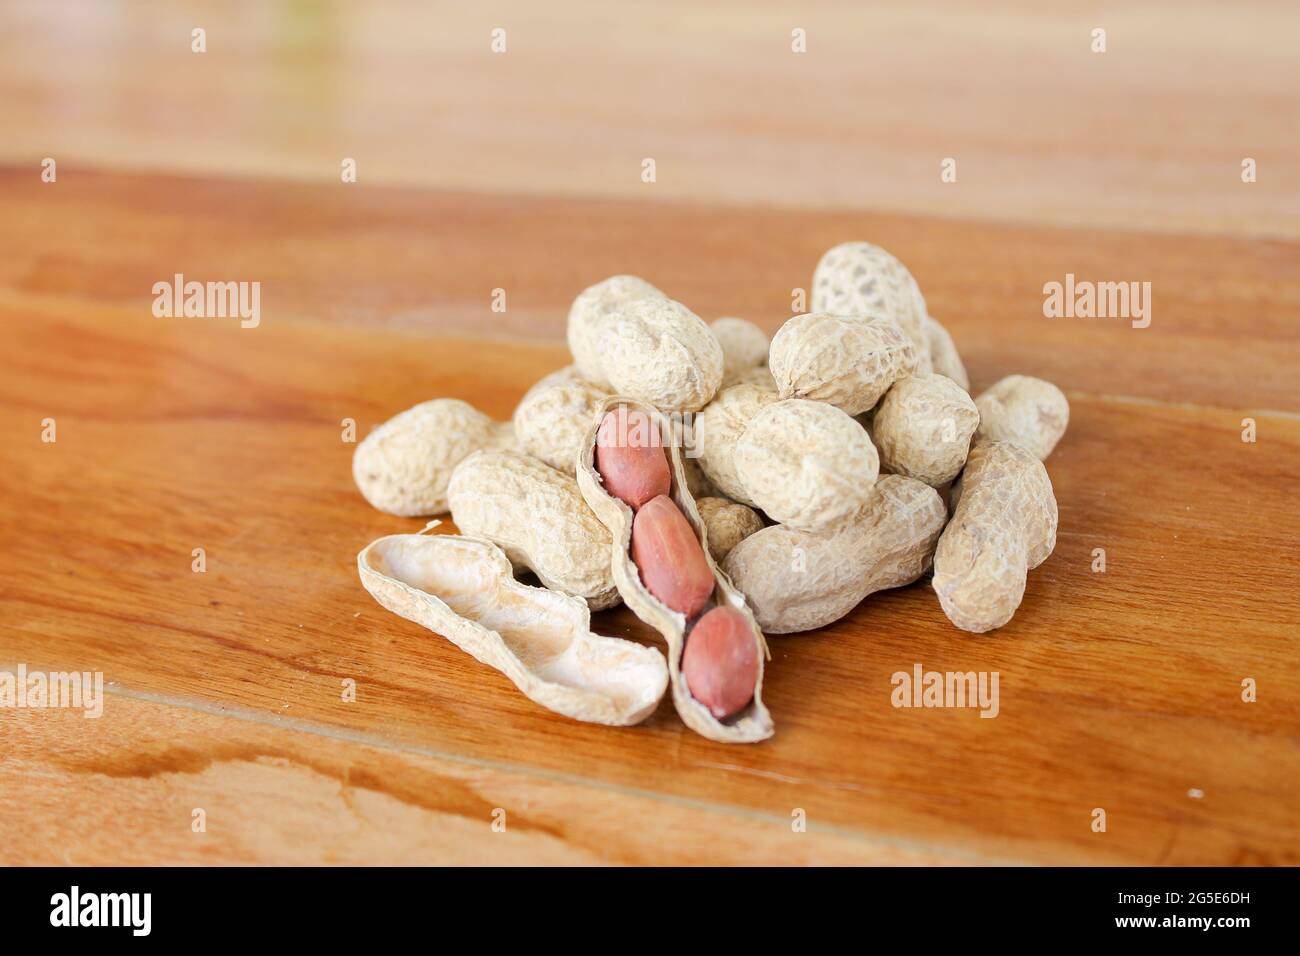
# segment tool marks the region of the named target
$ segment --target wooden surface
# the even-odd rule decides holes
[[[0,106],[0,256],[0,502],[0,668],[103,671],[110,691],[100,720],[61,710],[0,710],[0,863],[622,862],[1300,864],[1299,510],[1293,481],[1300,470],[1300,264],[1294,183],[1217,188],[1204,150],[1156,147],[1176,132],[1190,146],[1246,129],[1294,161],[1295,143],[1274,120],[1286,73],[1281,7],[1269,29],[1196,11],[1170,31],[1141,16],[1164,128],[1128,117],[1167,185],[1118,174],[1113,190],[1084,162],[1057,181],[1041,172],[1086,137],[1046,147],[1029,125],[983,129],[1008,174],[934,206],[903,175],[916,145],[898,123],[881,141],[881,179],[786,168],[816,159],[831,109],[808,107],[813,147],[769,105],[745,117],[710,99],[646,125],[696,169],[693,186],[612,189],[592,167],[566,166],[578,119],[600,93],[582,83],[567,101],[539,87],[560,125],[528,124],[526,108],[470,123],[471,106],[505,96],[499,80],[465,67],[464,101],[437,111],[429,83],[396,81],[420,52],[420,30],[385,29],[405,7],[335,14],[356,49],[335,50],[313,33],[285,52],[265,22],[226,15],[243,52],[236,64],[171,70],[161,87],[144,57],[192,17],[122,5],[57,26],[35,5],[5,11],[0,79],[15,95]],[[355,418],[360,434],[415,401],[459,396],[504,419],[533,380],[567,362],[561,336],[567,304],[584,285],[618,271],[643,275],[709,318],[737,313],[775,331],[824,248],[855,237],[880,242],[906,261],[962,351],[977,390],[1012,371],[1052,378],[1071,398],[1071,429],[1048,463],[1062,514],[1057,552],[1031,576],[1024,604],[1006,629],[975,637],[950,626],[925,582],[875,596],[838,624],[807,635],[775,638],[765,695],[778,735],[757,747],[715,745],[684,729],[668,703],[637,729],[587,727],[550,714],[446,642],[379,609],[356,580],[355,553],[375,536],[422,526],[370,510],[353,487],[341,420]],[[697,21],[663,13],[659,47],[633,29],[617,35],[688,90],[754,41],[755,22],[781,25],[774,43],[788,50],[784,13],[722,28],[726,6]],[[262,282],[262,325],[151,316],[151,285],[174,275]],[[1042,317],[1042,286],[1070,271],[1082,278],[1153,282],[1153,324]],[[1000,672],[1000,715],[890,707],[890,675],[919,663],[927,669]],[[338,183],[338,156],[362,151],[319,130],[328,114],[396,171],[384,182]],[[988,40],[1035,63],[1041,32],[1072,18],[1007,16]],[[613,92],[588,125],[587,151],[605,129],[635,165],[643,151]],[[957,25],[922,29],[901,11],[877,20],[940,51]],[[436,123],[383,126],[372,109],[384,92]],[[1168,47],[1220,38],[1205,69],[1180,70]],[[325,62],[359,85],[340,108],[310,68]],[[622,608],[596,617],[603,633],[653,640]],[[1024,102],[1040,112],[1074,83],[1068,70],[1056,85],[1028,84]],[[1237,75],[1242,99],[1201,97],[1215,75]],[[969,111],[989,119],[1008,92],[986,85]],[[309,114],[273,137],[263,125],[300,101]],[[37,52],[68,48],[67,75],[49,74]],[[603,77],[616,51],[593,42],[588,69]],[[696,143],[690,126],[725,112],[731,119]],[[59,155],[58,183],[40,182],[40,158]],[[239,107],[268,88],[275,92],[263,115]],[[739,175],[708,151],[753,158]],[[937,76],[959,85],[963,69],[938,58]],[[509,293],[504,316],[488,308],[495,287]],[[1258,442],[1240,441],[1245,416],[1257,420]],[[57,443],[40,441],[44,418],[57,420]],[[1240,700],[1245,677],[1258,682],[1258,702]],[[928,111],[936,129],[964,110]],[[1090,829],[1096,807],[1107,810],[1107,833]],[[1106,549],[1106,573],[1092,573],[1093,549]],[[208,571],[191,572],[192,549],[202,547]],[[432,43],[457,43],[454,18]],[[191,832],[193,810],[206,811],[207,832]],[[357,681],[356,702],[341,700],[344,679]],[[994,80],[1011,68],[980,56]],[[211,111],[187,127],[196,97]],[[529,60],[507,58],[518,84]],[[901,182],[889,203],[879,183]]]
[[[7,0],[0,41],[0,89],[8,89],[0,158],[50,157],[135,169],[337,182],[342,157],[356,158],[362,182],[490,192],[679,199],[802,208],[893,210],[972,218],[1300,237],[1300,142],[1293,132],[1300,101],[1300,7],[1285,0],[1150,0],[1141,4],[1039,3],[1032,0],[893,0],[889,2],[692,0],[453,3],[389,0],[353,3]],[[1257,160],[1258,182],[1244,186],[1239,175],[1243,157]],[[641,161],[650,156],[658,165],[654,187],[641,182]],[[207,53],[191,53],[191,30],[207,30]],[[957,160],[957,182],[940,182],[940,162]],[[506,53],[490,52],[492,29],[506,30]],[[1106,53],[1092,53],[1092,30],[1106,30]],[[807,53],[791,52],[793,30],[805,30]]]

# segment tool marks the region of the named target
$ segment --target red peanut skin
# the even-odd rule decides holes
[[[644,504],[634,517],[631,535],[631,556],[648,591],[668,607],[690,618],[700,613],[708,602],[713,592],[715,580],[699,541],[687,520],[675,503],[661,494]]]
[[[682,658],[681,669],[691,695],[708,709],[714,717],[721,720],[738,713],[752,700],[759,673],[759,661],[754,634],[743,614],[731,607],[719,606],[703,615],[689,633]]]
[[[608,493],[626,503],[635,511],[657,496],[670,494],[671,482],[667,457],[654,422],[644,412],[612,410],[605,415],[597,432],[594,464]]]

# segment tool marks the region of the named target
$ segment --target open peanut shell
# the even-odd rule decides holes
[[[528,698],[553,711],[578,720],[609,725],[635,725],[654,711],[668,684],[668,672],[658,650],[617,638],[592,634],[589,610],[583,601],[554,590],[524,585],[514,579],[511,565],[501,548],[484,539],[454,535],[396,534],[377,539],[358,553],[358,571],[364,587],[384,608],[440,634],[478,660],[505,674]]]
[[[766,641],[742,594],[719,569],[709,553],[706,529],[688,487],[680,436],[657,408],[630,398],[615,395],[601,404],[579,450],[576,463],[576,478],[586,503],[612,533],[612,570],[616,587],[625,604],[644,622],[656,629],[667,643],[669,673],[674,704],[685,725],[711,740],[729,743],[757,742],[774,734],[774,725],[761,697],[764,661],[770,657]],[[647,590],[629,552],[634,513],[626,503],[608,493],[594,463],[597,432],[606,413],[621,406],[650,415],[657,424],[669,455],[672,499],[681,510],[699,540],[715,580],[711,606],[729,606],[738,610],[750,624],[758,649],[759,671],[752,701],[739,713],[721,721],[692,696],[679,669],[690,622],[684,615],[669,608]]]

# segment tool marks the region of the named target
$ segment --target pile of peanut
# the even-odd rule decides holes
[[[450,513],[462,534],[500,548],[517,574],[531,571],[544,586],[600,610],[623,601],[666,638],[675,704],[690,727],[717,740],[757,740],[772,732],[761,698],[764,636],[817,629],[846,615],[873,592],[912,583],[930,571],[942,610],[957,627],[979,634],[1007,624],[1021,603],[1029,571],[1048,558],[1056,543],[1057,507],[1044,462],[1067,428],[1070,407],[1062,391],[1044,380],[1018,375],[1006,377],[975,397],[951,336],[929,313],[913,275],[894,256],[868,243],[847,243],[829,250],[814,270],[811,313],[790,318],[769,342],[758,325],[725,317],[710,325],[642,279],[618,275],[586,289],[573,301],[566,334],[574,363],[537,383],[523,398],[509,423],[498,423],[461,401],[444,399],[423,403],[380,426],[356,448],[353,477],[369,502],[383,511],[412,517]]]

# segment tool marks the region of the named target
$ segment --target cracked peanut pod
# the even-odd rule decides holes
[[[724,360],[723,387],[737,383],[742,376],[766,365],[770,345],[767,335],[754,323],[736,317],[722,317],[710,324],[710,328],[722,347]]]
[[[526,586],[514,580],[507,556],[488,540],[451,535],[401,534],[378,538],[359,553],[357,564],[363,586],[382,606],[445,637],[470,655],[507,676],[528,698],[553,711],[578,720],[611,725],[637,724],[654,711],[669,682],[666,665],[659,652],[629,641],[591,633],[589,608],[580,600],[549,589]]]
[[[681,303],[659,296],[631,300],[619,310],[605,316],[594,328],[591,339],[603,374],[597,381],[608,382],[612,391],[652,405],[664,411],[697,411],[713,398],[721,383],[723,371],[723,355],[721,345],[703,321]]]
[[[562,473],[529,456],[513,451],[484,451],[470,456],[454,470],[448,490],[452,517],[461,533],[489,540],[501,548],[517,570],[532,570],[545,586],[584,599],[592,610],[603,610],[620,602],[608,561],[610,534],[584,501],[573,476]]]
[[[706,527],[709,551],[716,562],[722,562],[730,551],[745,538],[763,529],[764,524],[760,515],[748,506],[719,497],[698,497],[696,501],[697,509]]]
[[[954,513],[938,544],[935,555],[933,585],[946,616],[958,627],[978,634],[1000,627],[1011,619],[1022,600],[1028,572],[1043,562],[1054,550],[1058,517],[1057,506],[1049,477],[1041,461],[1017,444],[979,441],[972,450],[964,471],[953,489]]]
[[[938,493],[923,483],[896,475],[885,475],[877,482],[870,502],[853,519],[821,533],[802,532],[780,525],[767,527],[741,541],[722,563],[723,570],[748,598],[760,625],[768,633],[787,634],[815,629],[839,620],[875,591],[906,585],[918,579],[930,566],[934,548],[947,520],[947,511]]]
[[[610,394],[608,389],[577,377],[566,369],[552,374],[529,390],[515,411],[513,417],[514,433],[522,450],[561,471],[571,473],[587,426],[594,411]]]
[[[600,352],[595,340],[599,328],[606,319],[622,311],[634,300],[648,298],[666,298],[660,290],[639,277],[627,275],[617,275],[590,286],[577,296],[571,306],[567,321],[566,338],[577,369],[582,378],[600,384],[606,384]]]
[[[850,517],[867,503],[880,468],[877,452],[864,427],[843,411],[822,402],[791,399],[765,406],[747,423],[734,448],[735,471],[749,499],[775,522],[806,531],[819,531]]]
[[[609,400],[590,425],[577,472],[578,484],[587,503],[609,530],[613,540],[606,557],[623,600],[636,616],[659,632],[667,645],[670,683],[674,704],[684,723],[699,734],[715,741],[734,743],[757,742],[773,735],[773,721],[762,701],[763,660],[768,657],[766,642],[746,603],[745,598],[717,568],[707,550],[707,532],[686,485],[681,449],[666,418],[647,404],[616,396]],[[645,587],[630,554],[633,512],[625,503],[607,493],[594,463],[596,433],[605,413],[621,405],[654,416],[659,422],[662,434],[668,442],[672,477],[671,501],[679,508],[704,550],[705,559],[716,581],[710,605],[733,608],[743,615],[752,633],[760,663],[751,701],[740,712],[723,721],[714,716],[708,707],[692,696],[681,673],[681,661],[691,622],[659,601]]]
[[[934,372],[950,378],[968,392],[970,388],[969,377],[951,336],[943,325],[933,318],[927,315],[924,324],[926,330]]]
[[[942,375],[910,376],[895,384],[877,407],[870,423],[871,435],[879,452],[882,469],[920,480],[936,488],[954,479],[965,464],[971,440],[981,420],[975,403],[957,383]]]
[[[370,504],[381,511],[405,517],[444,514],[448,511],[447,490],[451,474],[457,465],[472,453],[483,449],[509,446],[513,441],[513,429],[509,423],[498,423],[467,403],[456,399],[437,399],[419,404],[401,413],[374,429],[356,448],[353,458],[353,477],[360,491]]]
[[[895,381],[917,372],[917,354],[915,348],[894,320],[879,314],[843,316],[815,312],[790,318],[778,331],[771,344],[769,366],[782,398],[803,398],[826,402],[852,415],[858,415],[872,408]]]
[[[1048,457],[1066,430],[1069,418],[1069,402],[1059,388],[1045,380],[1023,375],[1011,375],[997,382],[975,400],[981,417],[977,438],[1019,444],[1042,461]]]
[[[735,445],[748,422],[764,407],[779,400],[776,390],[763,384],[746,383],[732,386],[720,392],[716,398],[700,412],[696,419],[695,436],[698,463],[705,476],[724,496],[743,504],[754,506],[736,472],[734,457]]]
[[[931,370],[928,338],[923,327],[927,309],[918,285],[908,269],[894,256],[882,248],[866,242],[849,242],[826,251],[816,267],[813,280],[811,311],[843,316],[874,314],[893,319],[912,343],[916,352],[918,372],[928,374]]]

